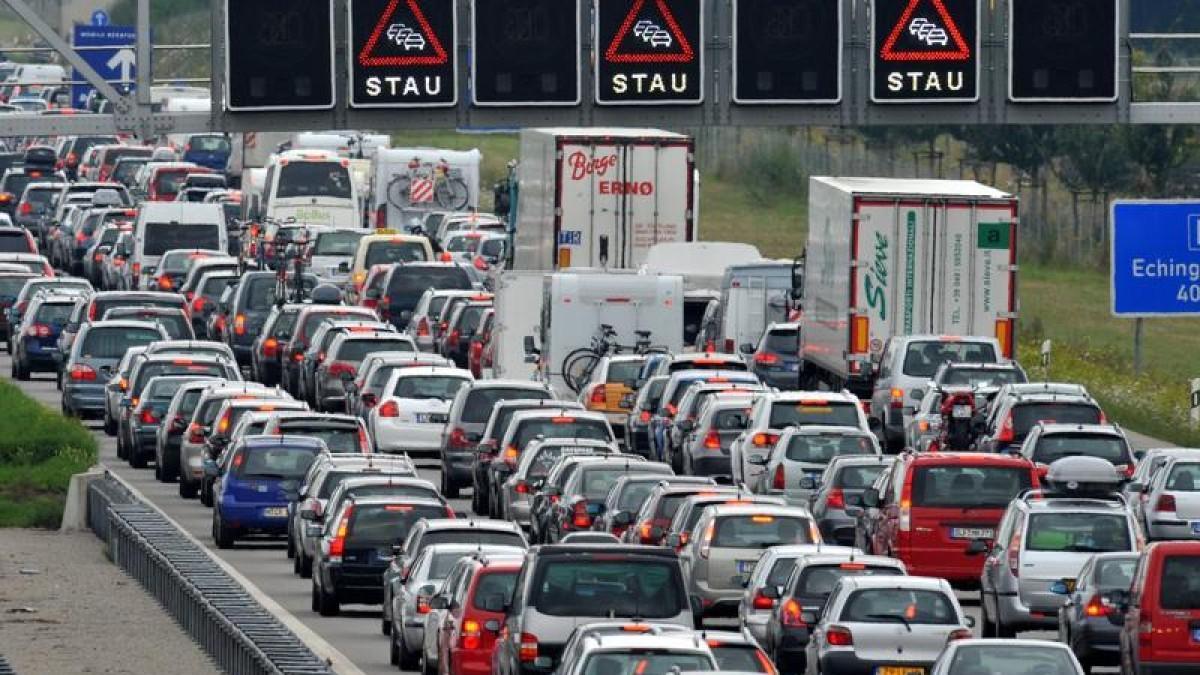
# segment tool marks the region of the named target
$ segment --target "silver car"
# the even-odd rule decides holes
[[[712,671],[721,670],[706,638],[685,627],[672,625],[625,622],[601,622],[582,625],[575,629],[563,649],[563,658],[556,671],[560,675],[594,675],[612,673],[654,673]]]
[[[870,487],[883,472],[889,470],[895,461],[895,456],[846,455],[833,458],[819,478],[801,477],[801,485],[812,489],[809,506],[824,541],[852,546],[856,538],[857,519],[846,512],[846,507]]]
[[[1063,644],[1044,640],[1022,640],[968,639],[950,642],[933,666],[931,675],[975,675],[981,673],[1053,673],[1057,675],[1084,675],[1085,672],[1068,646]]]
[[[110,436],[116,436],[118,429],[118,417],[120,400],[124,397],[129,385],[128,377],[136,361],[147,349],[143,346],[128,348],[114,370],[112,376],[104,386],[104,432]],[[145,322],[136,322],[143,326],[151,326],[156,324]]]
[[[684,439],[681,450],[682,473],[689,475],[700,475],[727,478],[731,476],[730,445],[745,429],[749,422],[749,409],[753,401],[751,397],[729,393],[711,397],[700,410],[694,423],[688,422],[692,427],[692,433]]]
[[[827,546],[818,543],[810,544],[774,546],[766,550],[758,560],[748,580],[739,605],[737,614],[740,628],[748,630],[758,642],[764,642],[766,624],[777,603],[778,594],[772,591],[786,582],[798,558],[806,554],[825,552],[829,553],[862,554],[859,550],[851,547]]]
[[[590,439],[553,438],[535,440],[527,445],[525,451],[520,454],[516,470],[502,483],[498,497],[501,518],[515,522],[528,532],[530,525],[530,510],[533,494],[539,490],[559,458],[586,455],[620,454],[616,443]]]
[[[1139,487],[1143,497],[1141,501],[1142,520],[1146,533],[1150,539],[1200,539],[1200,450],[1189,453],[1172,456],[1153,476],[1149,484]]]
[[[790,428],[784,431],[766,459],[764,471],[753,488],[756,493],[783,496],[789,504],[807,507],[815,486],[803,479],[808,478],[815,479],[820,477],[831,460],[840,456],[857,456],[882,457],[882,452],[873,433],[853,427],[820,427],[807,426]]]
[[[898,672],[927,671],[950,641],[972,638],[973,619],[965,615],[948,581],[939,578],[894,576],[842,577],[832,592],[819,618],[803,611],[814,627],[806,649],[806,673],[882,673],[893,667]]]

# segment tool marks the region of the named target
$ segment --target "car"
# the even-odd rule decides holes
[[[160,418],[155,439],[155,453],[156,477],[162,482],[170,482],[176,480],[180,475],[179,449],[182,438],[202,393],[210,386],[225,384],[225,380],[214,378],[199,378],[180,383],[176,389]]]
[[[482,378],[486,369],[490,373],[494,367],[496,343],[492,339],[496,322],[495,307],[489,307],[485,311],[480,321],[480,327],[472,337],[468,349],[468,369],[478,378]]]
[[[106,311],[101,318],[106,320],[117,319],[126,319],[146,321],[162,326],[171,340],[192,340],[196,338],[186,311],[182,309],[169,307],[115,307]]]
[[[716,397],[737,398],[747,401],[744,410],[750,411],[754,397],[768,393],[767,389],[758,384],[732,383],[715,381],[695,384],[687,388],[678,402],[671,423],[664,428],[663,441],[664,459],[678,471],[682,471],[689,450],[694,452],[697,433],[696,424],[699,414],[709,401]],[[732,471],[726,470],[723,475],[729,476]],[[722,450],[719,455],[725,456]]]
[[[310,228],[311,249],[310,268],[325,282],[344,287],[349,281],[350,275],[349,266],[359,242],[368,232],[358,229],[323,227]]]
[[[6,318],[8,345],[10,354],[13,347],[12,343],[16,330],[21,323],[24,314],[33,298],[39,294],[47,291],[87,295],[93,291],[87,280],[67,278],[31,276],[29,272],[24,270],[20,272],[8,272],[8,274],[19,274],[26,278],[8,304],[5,314]]]
[[[559,544],[534,547],[528,551],[493,653],[491,671],[497,675],[543,675],[556,669],[575,625],[594,620],[638,619],[651,624],[670,624],[688,628],[694,627],[695,620],[678,560],[674,552],[664,548],[605,544]]]
[[[979,450],[994,453],[1005,452],[1011,447],[1020,447],[1029,432],[1038,421],[1052,420],[1060,424],[1103,424],[1106,420],[1100,405],[1088,394],[1060,393],[1041,393],[1015,394],[1001,398],[1002,389],[991,410],[983,431],[976,443]]]
[[[1200,672],[1200,656],[1195,647],[1197,640],[1197,622],[1200,618],[1200,593],[1196,584],[1200,576],[1200,541],[1168,541],[1151,543],[1142,554],[1135,572],[1131,588],[1126,592],[1117,591],[1118,621],[1122,626],[1120,636],[1120,660],[1122,672],[1137,675],[1159,675]]]
[[[441,449],[442,436],[452,400],[461,388],[469,385],[474,379],[468,371],[455,368],[408,368],[395,371],[381,392],[379,404],[368,413],[368,428],[381,452],[435,452]]]
[[[1027,491],[1008,506],[991,545],[981,540],[976,549],[984,553],[985,559],[980,576],[983,635],[989,637],[1012,637],[1020,631],[1058,628],[1058,611],[1066,599],[1052,588],[1058,582],[1073,584],[1085,564],[1095,553],[1136,552],[1142,548],[1142,535],[1134,513],[1123,497],[1116,490],[1121,480],[1112,465],[1098,458],[1081,456],[1062,459],[1052,465],[1047,476],[1048,489]]]
[[[560,411],[583,410],[578,403],[556,401],[552,398],[538,398],[538,393],[534,398],[499,401],[493,406],[481,436],[472,467],[472,511],[478,515],[496,515],[499,511],[498,496],[493,489],[503,482],[515,467],[515,461],[519,453],[501,453],[500,446],[514,417],[518,412],[542,409],[556,409]],[[498,455],[504,465],[492,466]]]
[[[743,345],[741,350],[749,362],[751,371],[755,373],[764,384],[780,390],[799,389],[799,344],[800,324],[793,322],[787,323],[770,323],[756,345]]]
[[[766,548],[758,559],[746,582],[737,611],[738,627],[747,632],[759,643],[766,644],[766,630],[769,617],[781,599],[785,598],[784,588],[798,560],[809,554],[824,554],[847,559],[866,555],[860,550],[849,547],[830,546],[818,543],[814,544],[782,545]]]
[[[451,298],[468,298],[476,294],[475,290],[459,289],[441,289],[429,288],[421,296],[414,308],[406,330],[415,337],[420,351],[433,352],[445,326],[442,323],[443,310]]]
[[[439,344],[440,353],[454,362],[457,367],[465,369],[468,367],[468,351],[471,340],[481,326],[482,318],[488,310],[493,308],[490,296],[484,296],[488,299],[479,301],[474,300],[457,305],[446,321],[446,332]]]
[[[345,382],[353,380],[363,359],[374,351],[396,352],[407,351],[416,354],[415,344],[410,336],[388,331],[382,332],[365,332],[352,329],[334,336],[323,356],[313,376],[315,386],[311,392],[316,409],[332,412],[345,410]]]
[[[251,354],[257,338],[267,333],[268,316],[273,316],[277,306],[276,289],[277,283],[275,272],[250,270],[243,273],[225,307],[218,308],[218,313],[225,318],[227,328],[223,332],[224,339],[234,351],[241,365],[251,365]],[[317,276],[306,273],[303,280],[306,292],[318,284]],[[300,305],[285,305],[291,314],[299,310]],[[285,340],[277,340],[281,345]]]
[[[813,612],[801,612],[801,619],[812,627],[806,650],[807,673],[883,673],[885,668],[898,668],[905,672],[926,672],[949,642],[972,638],[973,619],[965,615],[951,586],[946,580],[927,577],[885,575],[844,577],[837,582],[819,615]]]
[[[775,675],[779,672],[754,638],[746,631],[716,631],[708,630],[703,633],[705,641],[717,662],[718,670],[726,672],[751,673],[762,673],[766,675]]]
[[[180,286],[187,272],[189,266],[193,261],[215,257],[225,259],[236,264],[236,260],[230,258],[223,251],[187,248],[176,248],[165,252],[161,255],[157,269],[150,281],[149,288],[164,291],[173,291],[180,290]]]
[[[932,667],[931,675],[989,675],[993,673],[1052,673],[1064,675],[1083,675],[1086,671],[1064,645],[1038,640],[963,639],[950,642]]]
[[[667,435],[674,422],[679,403],[690,387],[707,383],[754,385],[760,384],[756,376],[751,373],[733,370],[689,369],[672,372],[660,398],[659,408],[652,416],[650,422],[650,438],[653,457],[662,460],[667,458]],[[686,363],[707,363],[707,359],[702,361],[692,360]],[[724,365],[724,361],[716,360]]]
[[[905,453],[897,456],[891,468],[862,493],[859,505],[847,501],[846,513],[858,518],[856,546],[872,554],[894,556],[905,563],[911,574],[942,577],[956,583],[972,583],[979,577],[984,562],[973,547],[976,540],[992,540],[1007,506],[1025,491],[1039,486],[1035,468],[1025,458],[967,452],[936,452],[923,454]]]
[[[231,548],[238,539],[250,535],[284,536],[287,532],[288,486],[302,478],[315,457],[329,451],[321,440],[301,436],[249,436],[230,447],[222,464],[206,464],[206,473],[214,477],[212,521],[212,538],[219,549]]]
[[[526,530],[530,528],[531,496],[541,488],[546,478],[560,459],[565,457],[619,454],[619,449],[615,444],[598,440],[565,438],[555,439],[538,439],[530,443],[519,457],[516,468],[499,487],[496,497],[498,503],[498,517],[516,523]]]
[[[19,326],[19,332],[12,341],[13,349],[11,353],[11,375],[18,380],[29,380],[33,372],[58,372],[61,356],[58,349],[58,337],[74,308],[79,294],[50,291],[40,293],[32,298]]]
[[[650,489],[638,510],[630,514],[624,536],[624,540],[630,543],[640,543],[646,545],[659,546],[663,544],[669,526],[677,510],[684,500],[694,495],[713,495],[719,493],[714,489],[717,484],[711,479],[693,476],[678,476],[660,481]],[[623,518],[613,518],[618,522]]]
[[[699,597],[704,617],[722,617],[735,616],[743,593],[744,584],[748,582],[761,551],[772,546],[820,543],[820,535],[808,510],[798,507],[761,504],[724,504],[705,507],[692,531],[693,535],[678,554],[690,594]]]
[[[681,672],[721,670],[707,640],[693,631],[679,626],[633,622],[608,622],[580,624],[572,633],[563,649],[562,658],[556,671],[561,675],[591,675],[601,673],[643,672],[653,674]]]
[[[451,675],[483,675],[490,672],[491,658],[499,628],[505,617],[504,609],[510,605],[513,591],[525,555],[516,556],[475,554],[460,560],[450,574],[442,592],[434,596],[430,607],[442,612],[441,620],[435,624],[426,623],[436,627],[434,631],[439,671]],[[392,665],[399,665],[397,638],[393,630],[391,643]]]
[[[417,524],[454,515],[452,510],[439,500],[399,496],[364,496],[345,499],[335,511],[330,511],[322,525],[308,524],[309,536],[320,537],[319,546],[315,547],[312,567],[311,608],[322,616],[337,616],[342,604],[379,604],[383,601],[384,573],[394,561],[396,542],[407,535]]]
[[[638,521],[637,517],[654,490],[672,485],[687,486],[696,489],[716,486],[711,479],[704,477],[676,476],[664,476],[655,472],[647,473],[635,472],[620,476],[611,485],[607,490],[607,494],[602,496],[598,513],[593,517],[592,529],[609,532],[623,539],[629,529],[643,528],[649,537],[654,526],[649,523],[650,519],[643,523]],[[593,489],[599,492],[601,486],[597,485]],[[648,464],[656,464],[641,462],[638,467]]]
[[[597,361],[588,379],[579,390],[578,401],[587,409],[605,414],[613,428],[623,434],[632,402],[628,395],[634,393],[637,376],[645,359],[643,355],[633,354],[604,355]]]
[[[681,502],[665,532],[663,544],[678,552],[687,544],[696,524],[704,513],[706,507],[713,505],[759,504],[784,506],[785,502],[781,498],[752,494],[740,487],[730,486],[718,486],[707,491],[712,494],[699,494],[687,497]]]
[[[1040,477],[1044,477],[1050,464],[1066,456],[1095,456],[1110,462],[1121,472],[1131,478],[1137,463],[1127,438],[1118,426],[1106,424],[1064,424],[1039,421],[1030,430],[1017,452],[1036,465]]]
[[[198,356],[211,355],[223,360],[236,368],[236,361],[232,352],[227,345],[219,342],[203,340],[162,340],[149,345],[145,353],[149,356],[160,354],[170,353],[182,356]]]
[[[329,348],[335,338],[349,332],[368,334],[389,334],[394,337],[398,335],[389,324],[372,320],[353,319],[341,320],[334,318],[328,318],[321,322],[314,331],[310,342],[298,364],[298,387],[294,395],[315,405],[316,371],[326,359]]]
[[[226,399],[218,406],[212,427],[204,442],[203,453],[206,457],[218,457],[235,441],[234,432],[243,416],[253,412],[267,413],[286,412],[308,412],[308,407],[306,403],[289,399],[235,399]],[[264,421],[260,434],[267,429],[267,421]]]
[[[225,400],[233,398],[254,399],[288,399],[287,393],[252,382],[223,381],[218,385],[211,385],[203,390],[180,440],[178,465],[180,469],[179,488],[180,496],[188,500],[200,494],[203,504],[208,505],[212,494],[202,489],[211,485],[205,479],[204,465],[206,438],[211,433],[218,409]]]
[[[1126,488],[1136,497],[1135,506],[1147,537],[1152,540],[1175,539],[1200,539],[1200,451],[1189,453],[1176,453],[1168,457],[1158,470],[1153,473],[1145,485],[1133,484]]]
[[[278,434],[304,435],[320,438],[329,446],[332,452],[339,453],[365,455],[373,454],[374,447],[363,423],[360,419],[343,414],[308,411],[304,412],[279,412],[265,423],[263,434]]]
[[[437,355],[406,351],[376,351],[367,355],[357,370],[358,374],[357,378],[347,384],[346,413],[366,419],[371,409],[378,405],[380,392],[390,379],[392,373],[399,369],[418,366],[453,367],[453,363]]]
[[[116,436],[118,429],[117,422],[121,400],[128,389],[128,377],[136,361],[145,351],[147,347],[133,347],[125,351],[114,370],[114,377],[110,378],[104,389],[103,396],[104,423],[103,428],[105,435]]]
[[[402,575],[402,571],[427,547],[434,544],[453,543],[467,543],[477,545],[491,545],[527,547],[528,542],[523,532],[513,523],[493,520],[457,518],[451,510],[448,517],[427,518],[414,525],[407,534],[392,561],[385,578]]]
[[[650,422],[654,412],[659,409],[661,396],[670,377],[664,375],[652,377],[641,384],[635,394],[626,416],[625,443],[628,451],[650,459],[653,451],[650,436]]]
[[[640,457],[625,455],[597,455],[586,466],[582,466],[560,485],[549,485],[542,491],[550,498],[546,508],[539,520],[535,531],[538,543],[553,543],[569,532],[584,530],[598,529],[596,522],[603,517],[610,490],[620,478],[628,476],[652,476],[657,479],[674,476],[669,467],[660,463],[643,461]],[[637,498],[637,490],[631,494]]]
[[[857,519],[847,513],[846,506],[861,502],[861,494],[873,485],[883,473],[890,470],[895,460],[894,456],[852,455],[842,455],[832,459],[818,478],[807,476],[800,479],[801,484],[811,490],[809,505],[824,541],[851,546],[855,544]]]
[[[1195,454],[1197,448],[1163,447],[1145,449],[1139,460],[1132,477],[1122,488],[1123,493],[1128,497],[1134,494],[1134,487],[1144,487],[1150,483],[1155,473],[1164,466],[1173,455],[1188,455]],[[1140,499],[1130,499],[1136,511],[1141,511]]]
[[[763,463],[766,470],[759,475],[759,481],[753,488],[756,493],[783,496],[788,503],[808,507],[815,485],[804,481],[805,478],[814,479],[821,476],[830,461],[836,457],[847,456],[861,456],[882,457],[882,451],[874,434],[856,427],[824,426],[802,426],[785,429]]]
[[[41,277],[26,271],[15,271],[11,272],[0,272],[0,338],[2,338],[5,349],[9,347],[11,329],[15,326],[9,322],[9,310],[13,305],[26,282],[31,279],[40,279]]]
[[[295,321],[303,305],[295,304],[286,304],[272,308],[250,349],[250,371],[254,379],[271,386],[280,384],[282,376],[283,346],[290,338],[295,325]],[[223,329],[217,328],[225,338],[229,338],[229,331],[227,326]],[[238,354],[237,345],[233,344],[234,353]],[[238,356],[239,364],[244,364],[243,358]],[[217,319],[220,323],[222,315],[218,314]]]
[[[1058,613],[1058,641],[1068,646],[1086,672],[1090,673],[1094,666],[1119,666],[1119,646],[1120,626],[1113,620],[1119,611],[1113,600],[1113,591],[1127,591],[1131,585],[1140,554],[1136,552],[1096,554],[1087,560],[1073,584],[1062,583],[1060,588],[1054,588],[1067,598]]]
[[[113,223],[101,227],[94,238],[94,242],[83,257],[82,264],[82,276],[96,287],[102,287],[103,265],[107,257],[112,254],[114,246],[123,233],[132,233],[132,225]]]
[[[170,308],[186,312],[186,303],[183,297],[175,293],[148,291],[103,291],[92,294],[86,313],[88,321],[102,320],[108,311],[117,308],[132,308],[137,311],[150,310],[157,308]]]
[[[291,335],[285,346],[277,347],[282,366],[281,382],[283,387],[295,395],[300,391],[301,366],[305,352],[308,348],[317,329],[326,319],[375,321],[379,320],[374,311],[368,309],[335,305],[308,304],[300,307]]]
[[[38,246],[32,234],[27,230],[21,227],[0,225],[0,252],[9,253],[29,253],[34,254],[38,253]]]
[[[449,407],[445,428],[441,441],[441,487],[443,494],[450,498],[458,497],[460,488],[470,486],[472,469],[476,454],[477,445],[481,439],[490,415],[498,402],[517,399],[553,399],[553,393],[547,384],[520,380],[476,380],[470,382],[458,390]]]
[[[382,294],[378,307],[380,316],[400,329],[408,325],[417,303],[425,291],[430,288],[439,288],[469,290],[473,288],[470,276],[460,264],[449,262],[426,262],[429,258],[422,259],[410,257],[420,249],[418,243],[374,241],[376,235],[369,235],[361,240],[358,256],[366,256],[367,266],[373,265],[377,249],[393,263],[382,283]],[[396,254],[409,263],[393,259]],[[430,246],[424,238],[420,238],[425,247]],[[442,313],[443,320],[448,319],[447,315]]]

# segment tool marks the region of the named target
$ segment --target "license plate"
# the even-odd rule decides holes
[[[619,406],[624,409],[631,409],[634,403],[635,399],[634,394],[626,394],[620,399]]]
[[[448,420],[448,414],[444,413],[432,413],[427,416],[430,423],[445,424]]]
[[[995,530],[991,528],[978,528],[956,527],[951,529],[951,538],[956,539],[994,539],[995,535]]]
[[[1200,628],[1193,628],[1191,631],[1191,638],[1193,642],[1200,642]]]
[[[287,517],[288,513],[286,507],[270,507],[264,509],[263,512],[264,517],[279,518]]]
[[[757,560],[739,560],[737,563],[737,570],[739,573],[744,575],[752,573],[757,563]]]
[[[786,365],[786,370],[793,372],[797,372],[799,369],[799,363],[791,363]]]
[[[955,405],[953,408],[952,414],[955,419],[969,419],[972,415],[972,410],[971,406],[963,405]]]
[[[1200,521],[1196,521],[1191,523],[1192,533],[1200,535]]]
[[[876,668],[875,675],[925,675],[926,671],[925,668],[917,666],[881,666]]]

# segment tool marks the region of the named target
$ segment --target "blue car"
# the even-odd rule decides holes
[[[231,146],[229,138],[223,133],[209,133],[207,134],[193,134],[184,146],[181,159],[219,172],[224,172],[231,152]]]
[[[325,443],[317,438],[305,436],[246,436],[231,446],[216,460],[205,459],[205,472],[213,478],[213,501],[212,536],[218,547],[224,549],[231,548],[237,539],[250,535],[285,536],[288,528],[288,505],[315,458],[329,452]]]
[[[58,339],[77,302],[82,296],[75,294],[59,294],[44,292],[34,297],[13,339],[12,376],[19,380],[28,380],[32,372],[56,372],[58,368]]]

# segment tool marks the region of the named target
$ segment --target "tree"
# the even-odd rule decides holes
[[[1193,127],[1170,125],[1128,125],[1123,128],[1124,149],[1128,154],[1129,160],[1141,170],[1142,189],[1151,196],[1166,196],[1170,190],[1170,177],[1172,172],[1194,157],[1196,136]]]

